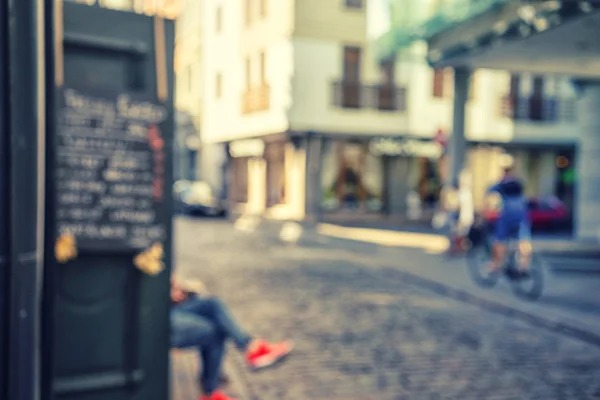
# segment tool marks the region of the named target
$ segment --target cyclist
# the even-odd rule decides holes
[[[501,166],[504,172],[502,179],[496,184],[489,188],[488,194],[496,193],[502,198],[502,208],[499,216],[496,222],[493,247],[492,251],[491,272],[495,273],[499,271],[505,258],[507,253],[508,241],[515,236],[519,241],[519,249],[521,257],[520,264],[520,271],[524,274],[526,273],[528,261],[531,251],[531,233],[529,217],[527,209],[527,202],[524,194],[525,188],[521,180],[515,175],[514,168],[514,159],[509,155],[504,155],[501,161]]]

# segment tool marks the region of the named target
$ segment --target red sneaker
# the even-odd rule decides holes
[[[237,399],[230,397],[226,395],[222,392],[217,390],[213,392],[210,396],[206,395],[202,395],[199,400],[237,400]]]
[[[291,352],[293,348],[293,342],[284,342],[271,344],[261,340],[254,343],[250,349],[246,353],[247,362],[251,368],[256,369],[266,368],[273,365],[281,360]]]

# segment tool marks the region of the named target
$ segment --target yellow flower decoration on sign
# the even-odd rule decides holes
[[[55,256],[56,260],[60,263],[65,263],[77,257],[78,253],[76,246],[76,240],[73,234],[62,234],[57,240],[55,246]]]
[[[164,254],[163,245],[160,243],[156,243],[150,247],[150,248],[139,254],[134,258],[134,265],[139,269],[145,273],[149,275],[153,276],[157,275],[164,270],[164,264],[162,261]]]

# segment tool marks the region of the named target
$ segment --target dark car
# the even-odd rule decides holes
[[[549,196],[548,197],[532,198],[528,199],[528,206],[530,221],[531,219],[532,229],[536,230],[559,229],[564,229],[569,227],[569,212],[563,203],[555,197]],[[484,218],[487,223],[492,225],[497,221],[499,214],[499,208],[484,212]]]
[[[226,215],[226,211],[223,202],[213,196],[213,191],[210,185],[203,181],[179,181],[174,184],[173,193],[177,210],[182,213],[189,215],[194,215],[210,217],[221,217]]]

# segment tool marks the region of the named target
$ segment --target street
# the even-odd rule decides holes
[[[401,267],[405,264],[443,262],[439,256],[421,254],[409,249],[388,249],[380,252],[376,247],[332,241],[320,246],[286,246],[258,233],[245,233],[235,230],[230,222],[181,218],[175,222],[175,263],[177,272],[186,277],[203,280],[211,291],[227,302],[243,327],[255,335],[269,340],[294,339],[296,350],[286,363],[276,368],[258,373],[250,373],[244,367],[241,356],[231,348],[229,355],[250,398],[264,400],[324,400],[475,399],[600,399],[600,347],[534,324],[523,319],[493,312],[472,302],[458,300],[407,279]]]

